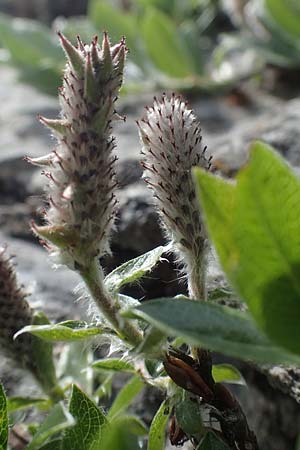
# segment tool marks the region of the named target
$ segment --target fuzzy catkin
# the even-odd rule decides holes
[[[170,99],[164,94],[160,100],[155,98],[152,107],[147,107],[145,116],[138,123],[142,147],[144,178],[153,191],[156,202],[163,224],[180,260],[184,265],[188,278],[189,290],[192,297],[205,296],[204,287],[204,266],[204,256],[206,248],[206,234],[201,216],[191,172],[192,166],[201,166],[209,171],[211,158],[206,157],[206,147],[202,144],[201,128],[193,113],[181,98],[173,94]]]
[[[28,325],[32,324],[33,316],[32,310],[26,300],[26,295],[22,288],[17,281],[14,267],[11,261],[11,258],[6,255],[6,250],[3,248],[0,249],[0,340],[1,348],[8,356],[12,358],[18,363],[28,368],[30,364],[32,353],[32,337],[28,334],[23,334],[14,340],[13,337],[20,329]]]
[[[75,269],[86,266],[96,257],[100,257],[109,251],[109,234],[114,222],[116,205],[115,190],[116,186],[115,169],[115,162],[117,158],[113,155],[114,139],[111,135],[111,122],[120,118],[113,109],[122,81],[126,50],[124,38],[116,46],[111,46],[106,33],[104,33],[102,45],[94,38],[90,45],[84,45],[79,37],[77,47],[74,46],[60,33],[61,44],[67,56],[67,60],[62,87],[59,93],[61,112],[61,118],[57,120],[41,118],[42,122],[52,130],[57,140],[57,146],[51,154],[31,161],[36,164],[46,167],[45,174],[49,180],[48,189],[50,206],[46,214],[46,225],[41,227],[34,226],[34,230],[50,247],[51,252],[59,255],[60,261]]]

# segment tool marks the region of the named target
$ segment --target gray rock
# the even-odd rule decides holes
[[[24,241],[20,239],[14,239],[0,232],[0,246],[7,244],[9,253],[15,255],[16,268],[19,280],[31,294],[28,299],[31,305],[38,310],[42,310],[53,320],[60,321],[69,318],[77,318],[82,315],[86,305],[82,306],[76,301],[78,297],[73,291],[78,285],[80,281],[79,277],[75,273],[68,269],[61,267],[54,270],[52,261],[50,261],[46,250],[39,246]]]
[[[214,144],[215,146],[212,152],[214,159],[223,162],[226,168],[236,170],[244,164],[247,159],[250,145],[254,141],[258,139],[262,140],[272,146],[277,150],[295,167],[300,167],[300,130],[299,126],[300,120],[300,99],[296,99],[287,102],[285,105],[274,105],[274,109],[265,113],[251,121],[250,124],[246,122],[238,122],[232,131],[229,136],[223,136],[217,139]]]

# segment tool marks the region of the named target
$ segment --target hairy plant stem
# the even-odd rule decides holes
[[[119,336],[119,337],[128,342],[132,345],[135,346],[141,343],[143,337],[140,331],[131,323],[126,319],[120,316],[121,309],[119,303],[111,297],[109,293],[105,288],[103,282],[103,275],[102,270],[96,258],[88,267],[80,268],[79,272],[89,291],[98,308],[113,327]]]
[[[190,299],[201,300],[207,300],[206,277],[206,272],[205,255],[201,255],[201,259],[198,260],[196,264],[193,265],[193,267],[188,267],[188,291]]]

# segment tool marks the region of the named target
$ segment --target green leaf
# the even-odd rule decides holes
[[[119,392],[112,405],[110,409],[108,415],[109,420],[117,415],[118,415],[129,407],[132,401],[140,392],[143,389],[144,385],[139,376],[133,376],[129,381]]]
[[[92,324],[89,324],[83,321],[67,321],[56,324],[42,325],[39,326],[35,325],[26,326],[17,333],[16,337],[24,333],[29,333],[47,341],[51,342],[55,342],[60,341],[69,342],[81,340],[90,338],[107,332],[107,330],[98,327]]]
[[[163,11],[169,15],[171,15],[174,9],[175,4],[176,0],[135,0],[139,5],[140,6],[144,8],[151,6]]]
[[[228,260],[230,264],[234,264],[237,258],[235,244],[235,238],[233,232],[233,224],[236,199],[236,193],[235,186],[232,182],[225,180],[199,168],[195,168],[193,172],[197,190],[200,197],[200,203],[205,213],[209,230],[213,234],[212,238],[222,262]]]
[[[300,21],[300,6],[298,2],[293,0],[264,0],[266,11],[272,18],[276,24],[280,26],[284,31],[288,33],[295,38],[300,38],[300,29],[299,25]]]
[[[238,174],[236,186],[230,185],[219,178],[205,174],[199,169],[195,170],[198,191],[205,214],[210,235],[215,245],[223,267],[240,296],[246,301],[252,314],[264,332],[278,344],[295,353],[300,353],[299,329],[300,307],[300,183],[288,165],[272,148],[258,141],[252,146],[249,164]],[[225,197],[229,190],[230,196]]]
[[[132,433],[128,427],[127,428],[128,422],[125,416],[121,416],[109,423],[109,425],[105,430],[105,434],[103,438],[103,442],[101,444],[101,450],[140,450],[139,437]],[[100,450],[98,447],[93,450]]]
[[[56,439],[51,441],[39,449],[40,450],[63,450],[62,445],[62,440],[60,439]]]
[[[165,14],[155,9],[149,7],[146,11],[141,24],[141,32],[145,46],[153,62],[159,70],[172,77],[179,78],[186,77],[194,73],[194,66],[192,58],[185,44],[184,40],[180,38],[175,23]]]
[[[213,432],[208,432],[204,438],[201,442],[197,447],[196,450],[230,450],[230,449],[224,442],[224,441],[217,437],[215,433]]]
[[[176,417],[179,427],[187,434],[191,436],[202,436],[204,429],[201,411],[199,404],[192,399],[188,392],[184,390],[181,390],[181,397],[180,401],[176,404],[175,409]]]
[[[149,433],[148,445],[147,450],[164,450],[166,438],[165,437],[165,431],[170,415],[171,409],[167,400],[164,400],[161,404],[152,421]]]
[[[40,450],[42,444],[45,444],[50,437],[59,433],[74,425],[74,420],[72,416],[65,409],[62,403],[60,404],[56,404],[51,411],[37,431],[29,445],[26,448],[26,450]]]
[[[92,400],[88,397],[75,385],[73,385],[70,403],[69,407],[69,411],[76,420],[76,425],[66,431],[63,438],[63,445],[62,443],[63,450],[95,450],[100,448],[101,442],[103,435],[103,427],[108,423],[103,413]]]
[[[143,340],[136,350],[137,353],[141,353],[154,356],[158,354],[159,356],[161,353],[161,349],[164,342],[166,342],[167,338],[167,337],[164,332],[161,331],[154,327],[149,326],[146,330],[143,337]]]
[[[1,383],[0,384],[0,450],[6,450],[7,446],[8,438],[8,417],[7,406],[7,402],[5,394],[4,389]]]
[[[131,311],[131,316],[144,320],[172,336],[180,336],[193,345],[205,347],[218,352],[243,359],[266,363],[299,364],[300,358],[272,344],[256,327],[251,317],[247,314],[231,308],[206,302],[167,298],[162,298],[148,301]]]
[[[148,272],[152,270],[159,261],[163,253],[167,251],[168,247],[160,246],[146,253],[123,264],[119,267],[114,270],[105,278],[104,282],[108,290],[112,292],[116,292],[120,290],[121,287],[127,284],[132,283],[138,280],[142,277]]]
[[[117,358],[111,358],[107,359],[103,359],[95,361],[91,366],[93,369],[97,369],[103,371],[122,372],[135,372],[134,366],[128,362]]]
[[[7,408],[9,413],[33,407],[38,407],[36,408],[42,409],[46,408],[50,405],[49,400],[50,399],[42,398],[23,397],[20,396],[16,397],[9,397],[7,400]]]
[[[112,391],[112,383],[114,374],[111,371],[104,379],[101,383],[99,387],[97,389],[94,394],[95,397],[99,399],[103,397],[107,397],[108,399],[111,395]]]
[[[43,389],[54,401],[60,400],[63,398],[63,394],[60,389],[57,383],[56,372],[53,357],[53,348],[51,343],[42,340],[36,336],[32,336],[32,353],[34,356],[34,361],[32,361],[32,370]],[[47,325],[49,324],[48,318],[41,312],[34,314],[33,321],[33,326]],[[18,333],[13,337],[15,338],[20,334]]]
[[[137,416],[131,415],[126,414],[126,415],[119,417],[117,417],[117,421],[121,420],[125,429],[126,429],[131,433],[137,436],[144,436],[148,434],[148,429],[144,422],[139,418]]]
[[[93,350],[88,346],[83,346],[80,340],[76,342],[73,342],[63,348],[61,352],[58,367],[58,375],[66,384],[76,381],[87,394],[91,396],[93,389],[93,371],[90,366],[93,360]]]
[[[61,75],[61,71],[64,66],[64,57],[56,36],[50,29],[35,21],[27,19],[14,18],[0,13],[0,43],[9,51],[11,63],[18,67],[22,80],[31,84],[49,94],[53,95],[57,95],[57,89],[60,83]]]
[[[55,63],[56,65],[64,61],[63,53],[60,47],[57,39],[50,29],[38,22],[33,20],[17,18],[13,19],[9,16],[0,13],[0,40],[4,47],[8,49],[14,61],[19,64],[23,64],[26,66],[46,66]]]
[[[224,382],[238,384],[245,384],[245,382],[241,374],[238,369],[233,366],[229,364],[216,364],[218,365],[213,365],[212,372],[213,377],[216,383],[217,382]]]

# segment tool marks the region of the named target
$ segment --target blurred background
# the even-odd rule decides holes
[[[63,31],[71,40],[79,33],[84,40],[90,40],[91,36],[105,29],[115,41],[125,34],[130,53],[126,90],[140,90],[160,88],[171,88],[196,92],[223,90],[236,85],[240,80],[250,77],[264,78],[262,70],[270,67],[290,71],[298,71],[300,66],[299,48],[300,44],[300,4],[298,0],[28,0],[0,0],[0,23],[1,63],[7,62],[19,68],[21,78],[49,94],[56,95],[64,60],[55,35],[55,30]]]
[[[273,145],[298,171],[300,164],[300,0],[0,0],[0,245],[6,242],[16,256],[21,280],[32,291],[31,304],[44,309],[52,320],[81,317],[82,312],[73,291],[78,281],[77,276],[63,269],[53,273],[45,253],[31,233],[29,223],[31,219],[40,220],[39,213],[43,205],[44,179],[38,170],[23,160],[24,155],[37,156],[49,153],[55,144],[48,132],[37,121],[36,114],[54,118],[59,114],[57,95],[65,60],[56,33],[59,29],[74,42],[78,33],[86,43],[106,29],[114,43],[125,35],[129,50],[125,80],[119,101],[118,112],[127,116],[127,123],[117,124],[115,130],[118,146],[119,209],[117,229],[112,238],[112,255],[104,261],[107,270],[162,243],[163,239],[149,193],[141,179],[140,150],[135,120],[142,116],[144,105],[151,104],[153,96],[165,92],[180,92],[190,103],[201,121],[204,141],[213,157],[213,169],[230,178],[246,160],[250,141],[260,138]],[[300,427],[300,370],[276,368],[266,374],[256,368],[241,367],[248,384],[240,393],[240,399],[252,425],[256,431],[262,448],[266,450],[295,450]],[[173,295],[186,290],[173,263],[165,261],[141,286],[131,288],[130,294],[142,299]],[[0,376],[4,381],[8,393],[16,395],[37,389],[30,380],[6,364],[0,364]],[[209,272],[209,289],[226,283],[218,266],[212,263]],[[149,422],[155,399],[148,393],[139,411]],[[23,448],[17,438],[11,448]]]

